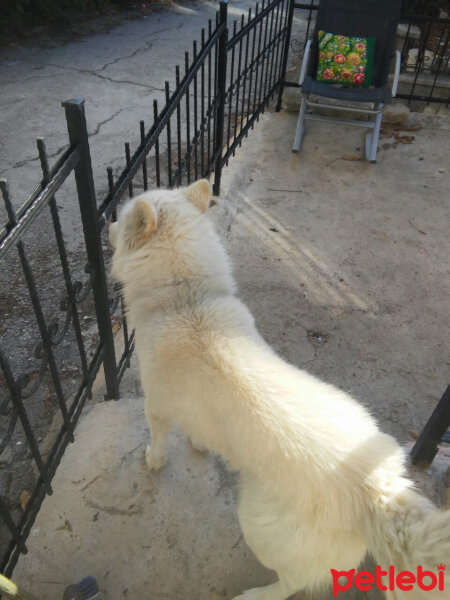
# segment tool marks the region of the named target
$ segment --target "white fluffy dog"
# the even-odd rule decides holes
[[[381,432],[369,412],[347,394],[286,363],[262,339],[246,306],[236,296],[230,263],[206,212],[211,198],[210,184],[203,179],[185,188],[149,191],[129,201],[109,231],[114,250],[112,274],[122,285],[130,322],[136,331],[136,347],[146,399],[145,411],[153,437],[145,455],[149,469],[159,470],[167,459],[167,437],[173,423],[178,424],[196,444],[222,456],[241,476],[239,518],[245,540],[262,564],[278,573],[279,581],[271,585],[246,591],[239,597],[254,600],[284,600],[297,591],[332,584],[331,568],[342,572],[357,568],[368,551],[384,569],[393,564],[396,569],[434,569],[443,562],[450,569],[450,517],[414,491],[412,483],[406,477],[404,453],[393,438]],[[387,598],[401,598],[403,591],[387,589]],[[409,598],[422,597],[420,588],[408,594]]]

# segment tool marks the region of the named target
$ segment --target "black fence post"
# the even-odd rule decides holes
[[[410,455],[413,464],[424,466],[429,466],[433,460],[438,451],[438,446],[447,430],[450,425],[450,384],[445,392],[429,419],[411,451]]]
[[[295,0],[289,0],[289,9],[287,26],[286,37],[283,52],[283,57],[279,90],[278,94],[278,98],[276,106],[276,112],[280,111],[282,104],[282,98],[287,69],[287,64],[290,45],[294,10],[295,6]]]
[[[224,133],[224,118],[226,89],[227,55],[227,18],[228,0],[221,0],[219,14],[219,26],[223,25],[223,29],[220,35],[218,43],[217,76],[217,99],[218,104],[217,111],[214,154],[215,158],[213,191],[215,195],[219,195],[222,170],[222,157]]]
[[[111,325],[109,301],[101,241],[90,152],[83,99],[75,98],[62,103],[65,110],[70,143],[74,147],[79,147],[81,151],[81,157],[74,170],[88,259],[92,281],[97,320],[100,338],[103,344],[103,362],[108,399],[119,399],[119,387],[117,373],[113,334]]]

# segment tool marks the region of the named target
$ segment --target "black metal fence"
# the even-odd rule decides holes
[[[14,210],[11,196],[6,180],[0,180],[0,185],[7,216],[7,223],[0,233],[0,263],[10,268],[2,270],[2,291],[16,287],[15,303],[24,302],[23,294],[28,293],[30,302],[29,311],[23,305],[19,324],[13,315],[2,311],[0,359],[2,398],[0,409],[1,421],[0,458],[9,445],[13,445],[12,452],[17,452],[16,446],[20,447],[19,460],[2,463],[3,484],[14,477],[18,462],[31,461],[36,474],[20,472],[20,487],[13,486],[9,495],[3,485],[0,501],[2,559],[0,569],[6,576],[11,573],[20,553],[26,551],[25,542],[44,497],[52,492],[51,481],[67,444],[74,439],[73,432],[102,362],[106,372],[113,366],[114,377],[109,376],[108,395],[118,398],[118,383],[103,255],[99,235],[98,220],[83,102],[78,99],[65,103],[70,145],[50,170],[44,141],[38,138],[38,148],[42,171],[42,182],[18,211]],[[88,281],[74,280],[55,196],[73,171],[76,180],[87,254],[85,270]],[[60,280],[64,293],[56,307],[53,296],[43,299],[42,265],[33,254],[34,245],[32,237],[39,234],[31,230],[36,223],[45,229],[46,243],[53,235],[57,253],[59,269],[49,254],[44,257],[53,274],[49,277],[51,292],[55,290],[55,277],[62,273]],[[45,401],[50,405],[50,417],[60,416],[61,425],[48,447],[40,444],[36,433],[39,419],[35,416]],[[80,315],[80,306],[90,295],[94,305],[99,336],[97,345],[87,338]],[[75,349],[79,378],[67,384],[64,356],[57,356],[58,350],[67,339]],[[26,352],[30,352],[31,368],[21,374],[17,374]],[[34,315],[34,323],[37,327],[38,341],[33,338],[34,329],[27,316]],[[50,222],[42,218],[47,208],[50,213]],[[32,333],[24,338],[16,328]],[[23,285],[17,282],[20,268],[23,278]],[[18,265],[12,255],[15,248],[18,254]]]
[[[152,125],[147,129],[144,121],[140,121],[140,143],[133,153],[129,144],[125,143],[125,166],[116,178],[111,167],[107,169],[109,193],[97,203],[83,101],[76,99],[64,103],[70,146],[50,169],[43,139],[37,140],[43,179],[27,201],[16,212],[6,180],[0,182],[8,222],[0,231],[0,268],[2,321],[0,328],[0,480],[5,481],[0,499],[0,571],[7,576],[11,574],[21,552],[26,552],[26,541],[45,495],[52,493],[51,482],[67,444],[74,439],[73,432],[99,370],[103,364],[108,399],[118,398],[120,381],[133,352],[134,334],[128,331],[121,300],[108,287],[102,243],[103,230],[108,219],[115,220],[118,205],[122,198],[151,187],[182,185],[214,173],[214,193],[219,194],[222,170],[272,99],[278,94],[278,109],[281,103],[281,84],[285,73],[294,3],[290,0],[265,0],[238,23],[228,24],[227,2],[221,2],[216,17],[193,43],[191,54],[186,51],[184,68],[176,67],[174,90],[165,82],[166,103],[161,110],[154,100]],[[64,237],[56,195],[74,172],[82,226],[84,260],[75,264]],[[48,429],[38,428],[43,409],[46,419],[59,423],[49,438]],[[56,252],[47,251],[39,261],[34,250],[45,242],[46,249],[53,237]],[[66,375],[67,355],[77,365],[68,383]],[[18,460],[28,466],[18,479],[16,468]],[[61,301],[54,305],[58,286],[65,290]],[[114,335],[117,321],[123,334],[123,340]],[[20,374],[24,360],[34,365]],[[1,461],[7,451],[17,460]],[[16,296],[2,292],[17,287]],[[14,308],[19,307],[19,315],[13,316]]]
[[[412,102],[440,103],[448,106],[450,102],[450,6],[448,0],[404,0],[402,14],[397,34],[397,49],[401,51],[402,58],[399,90],[396,97]],[[305,24],[300,34],[294,35],[291,41],[291,50],[295,53],[302,54],[307,40],[313,35],[315,15],[320,0],[310,0],[305,2],[295,3],[296,17]]]

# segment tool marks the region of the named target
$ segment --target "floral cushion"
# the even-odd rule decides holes
[[[318,66],[316,80],[321,82],[333,84],[341,84],[354,87],[368,87],[372,85],[372,76],[373,58],[375,43],[375,37],[364,38],[360,37],[351,37],[318,31],[319,53]]]

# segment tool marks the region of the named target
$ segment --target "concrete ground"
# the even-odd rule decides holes
[[[352,393],[369,407],[386,431],[405,443],[413,430],[420,430],[449,381],[448,302],[450,296],[449,183],[450,119],[412,114],[413,134],[385,128],[376,165],[362,161],[363,138],[360,129],[316,123],[309,124],[301,154],[290,152],[297,118],[295,113],[265,114],[223,174],[223,194],[210,212],[233,260],[241,296],[253,312],[262,334],[285,359]],[[147,473],[143,453],[148,437],[140,395],[139,377],[135,359],[122,384],[123,399],[117,402],[96,402],[102,398],[101,383],[77,430],[75,443],[68,448],[54,480],[54,495],[46,499],[29,538],[29,553],[21,558],[13,577],[41,599],[60,600],[65,586],[89,574],[96,576],[105,599],[229,599],[245,588],[270,582],[275,575],[260,566],[242,539],[236,517],[236,476],[228,472],[219,458],[194,452],[179,431],[172,435],[168,465],[159,475]],[[407,144],[399,141],[403,135],[415,136]]]

